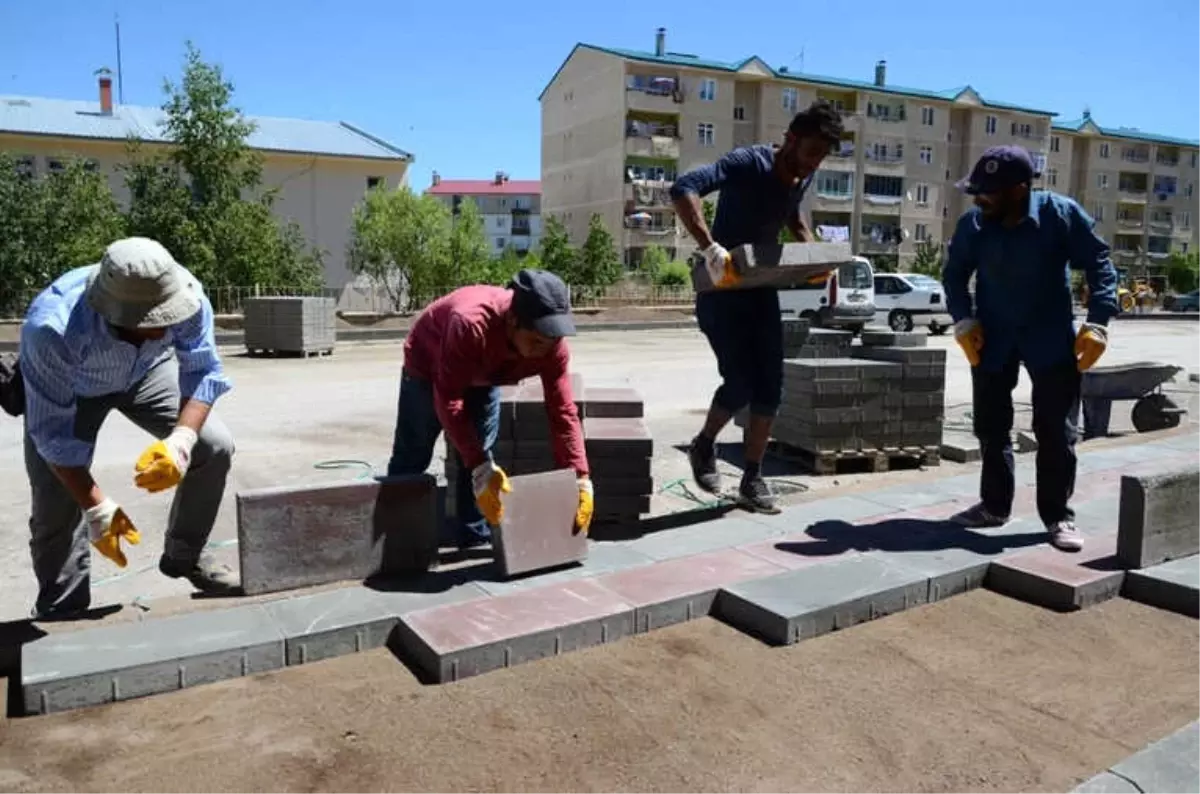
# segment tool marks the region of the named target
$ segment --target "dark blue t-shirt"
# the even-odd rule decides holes
[[[795,216],[812,176],[793,188],[785,185],[773,171],[775,151],[771,146],[757,145],[734,149],[713,163],[690,171],[675,181],[670,192],[673,200],[692,193],[702,197],[718,190],[720,195],[711,231],[714,239],[728,250],[742,244],[771,243],[776,241],[781,230],[791,217]]]

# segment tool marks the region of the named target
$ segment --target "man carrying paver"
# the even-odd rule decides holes
[[[960,186],[974,197],[975,206],[960,218],[949,246],[943,278],[948,307],[955,323],[955,336],[973,370],[973,429],[980,442],[982,461],[980,503],[953,517],[958,524],[977,528],[1002,526],[1011,514],[1015,490],[1014,463],[1011,438],[1014,416],[1012,396],[1023,363],[1032,383],[1032,424],[1038,447],[1036,455],[1038,512],[1056,548],[1077,552],[1084,545],[1069,504],[1075,484],[1081,373],[1092,367],[1107,347],[1107,323],[1118,311],[1116,294],[1117,275],[1106,243],[1093,232],[1094,222],[1074,200],[1046,190],[1030,190],[1036,174],[1030,153],[1017,145],[988,148]],[[1069,268],[1085,271],[1089,293],[1086,321],[1075,331]],[[976,280],[975,296],[968,291],[972,274]]]
[[[671,194],[678,216],[699,247],[709,272],[720,276],[729,261],[728,249],[745,244],[774,243],[785,225],[800,243],[815,240],[799,213],[799,205],[822,159],[840,145],[843,128],[839,112],[829,103],[818,102],[794,116],[781,146],[758,145],[735,149],[713,163],[684,174],[673,183]],[[740,290],[712,290],[696,295],[697,320],[714,353],[722,383],[713,396],[703,428],[691,443],[688,455],[694,479],[702,490],[716,494],[721,490],[714,446],[719,433],[740,409],[749,406],[749,418],[744,435],[744,469],[738,495],[745,507],[762,512],[778,512],[774,498],[761,474],[761,465],[782,394],[783,350],[781,313],[777,290],[772,287]],[[719,189],[720,194],[711,231],[703,216],[701,198]]]
[[[184,577],[206,594],[231,592],[237,585],[235,574],[203,553],[220,505],[235,445],[229,431],[210,411],[215,400],[230,389],[215,347],[213,310],[196,279],[157,241],[133,236],[110,244],[100,263],[68,271],[33,300],[21,331],[19,362],[25,393],[25,461],[31,487],[31,552],[39,588],[34,618],[70,617],[90,608],[89,543],[122,568],[127,563],[120,541],[136,545],[141,539],[130,516],[103,492],[90,473],[97,435],[108,413],[115,409],[156,438],[134,465],[134,484],[153,493],[177,487],[158,569],[167,577]]]
[[[573,469],[577,474],[579,497],[574,529],[586,534],[592,520],[594,500],[582,429],[569,379],[570,354],[565,338],[576,333],[566,285],[553,273],[528,268],[517,273],[507,288],[485,285],[464,286],[431,303],[415,321],[404,343],[404,361],[388,476],[420,474],[430,465],[436,441],[444,428],[449,445],[458,451],[463,463],[457,485],[458,546],[463,549],[491,542],[491,527],[499,526],[503,513],[501,494],[512,491],[507,474],[494,462],[493,451],[499,428],[499,388],[535,375],[542,379],[555,459],[559,467]]]

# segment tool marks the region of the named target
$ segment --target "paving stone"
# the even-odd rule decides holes
[[[865,347],[893,346],[906,348],[927,347],[928,335],[924,333],[912,332],[898,332],[889,330],[871,329],[864,329],[860,335],[861,344]]]
[[[1144,794],[1141,789],[1135,786],[1126,779],[1107,771],[1101,773],[1086,781],[1079,786],[1072,790],[1072,792],[1085,792],[1089,794],[1123,794],[1128,793]]]
[[[512,576],[580,561],[587,553],[587,537],[574,529],[574,521],[579,503],[579,491],[576,473],[568,468],[543,473],[511,477],[512,492],[504,496],[504,515],[494,537],[495,558],[502,575]]]
[[[606,542],[590,541],[587,557],[578,565],[558,570],[502,581],[479,579],[474,583],[489,595],[500,595],[598,576],[604,574],[652,564],[655,560],[630,548],[622,542]]]
[[[779,534],[802,532],[809,526],[818,522],[830,520],[841,520],[851,522],[858,522],[870,517],[882,516],[894,512],[894,509],[868,499],[863,496],[849,496],[829,497],[784,507],[780,513],[775,515],[757,514],[748,514],[748,519],[766,525]]]
[[[777,645],[790,644],[900,611],[924,603],[928,594],[928,579],[914,571],[863,555],[853,557],[723,588],[716,599],[713,612],[722,620],[739,629]]]
[[[1189,792],[1200,791],[1200,722],[1194,722],[1171,735],[1157,742],[1110,768],[1110,772],[1134,783],[1141,792]]]
[[[593,484],[597,500],[613,497],[646,496],[654,493],[654,478],[648,474],[644,476],[607,476],[593,475]]]
[[[401,616],[392,646],[437,683],[449,682],[514,665],[616,640],[634,633],[634,607],[590,578],[496,597],[412,612]]]
[[[973,436],[956,433],[952,434],[944,432],[942,442],[939,446],[939,450],[942,457],[953,462],[964,463],[976,462],[982,458],[978,442]]]
[[[739,275],[739,284],[732,289],[745,289],[763,287],[786,289],[804,286],[815,278],[822,280],[841,263],[848,262],[852,259],[851,248],[846,243],[824,242],[802,243],[768,243],[738,246],[730,251],[733,264]],[[693,257],[691,273],[694,291],[700,292],[712,290],[714,286],[706,268]]]
[[[50,634],[23,645],[21,666],[23,705],[26,714],[43,714],[146,696],[280,668],[285,664],[285,645],[282,631],[262,605],[249,605],[135,622],[116,623],[101,627]]]
[[[622,457],[647,458],[653,456],[653,445],[651,436],[643,419],[629,418],[599,418],[597,419],[585,419],[583,424],[586,450],[589,458],[610,456]]]
[[[1166,467],[1156,475],[1122,476],[1120,483],[1120,505],[1117,555],[1124,567],[1136,569],[1200,553],[1200,465],[1193,461],[1190,465]]]
[[[265,603],[263,607],[279,627],[285,639],[286,661],[288,665],[302,664],[382,647],[402,614],[434,606],[488,596],[487,592],[476,584],[469,583],[436,592],[381,591],[359,585]]]
[[[1119,594],[1125,574],[1116,564],[1116,535],[1088,538],[1083,551],[1078,553],[1064,552],[1049,546],[1011,555],[992,564],[988,571],[985,584],[988,589],[1031,603],[1062,611],[1079,609],[1113,598]]]
[[[411,477],[382,478],[372,481],[330,485],[274,488],[242,492],[237,495],[238,542],[243,591],[250,595],[344,580],[364,579],[374,573],[407,574],[428,570],[437,555],[438,515],[436,479],[428,474]]]
[[[860,498],[891,508],[902,510],[908,510],[946,502],[947,498],[947,493],[930,486],[911,484],[907,486],[899,486],[867,492],[862,494]]]
[[[635,388],[621,387],[588,387],[585,393],[585,415],[589,418],[644,418],[644,399]]]
[[[635,607],[635,631],[644,632],[708,615],[720,587],[783,572],[783,568],[756,556],[732,549],[726,549],[657,563],[599,577],[598,582]]]
[[[737,515],[727,516],[698,524],[660,531],[626,542],[628,548],[658,561],[678,558],[731,547],[765,539],[778,533],[780,528]]]
[[[1127,571],[1122,593],[1126,598],[1160,608],[1200,618],[1200,557],[1193,556],[1178,559],[1139,570]]]

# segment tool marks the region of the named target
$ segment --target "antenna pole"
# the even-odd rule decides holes
[[[117,69],[118,95],[118,102],[124,105],[123,84],[123,74],[121,54],[121,44],[119,19],[115,14],[114,16],[116,43]]]

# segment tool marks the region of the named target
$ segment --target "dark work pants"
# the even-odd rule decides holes
[[[700,293],[696,300],[696,314],[699,327],[706,337],[715,355],[722,381],[713,398],[713,403],[729,414],[735,414],[745,407],[755,416],[772,417],[776,415],[782,395],[783,351],[783,330],[778,293],[776,289],[751,289],[747,290],[712,291]]]
[[[1077,461],[1075,446],[1078,439],[1077,419],[1079,411],[1081,377],[1073,359],[1048,369],[1028,372],[1032,383],[1033,432],[1038,444],[1036,455],[1037,508],[1040,519],[1048,525],[1064,520],[1074,520],[1074,513],[1069,504],[1075,485]],[[980,442],[982,462],[980,497],[986,509],[997,517],[1011,515],[1015,491],[1014,463],[1011,436],[1014,419],[1012,393],[1018,381],[1020,362],[1015,355],[1000,371],[986,371],[975,367],[972,371],[973,386],[974,432]]]

